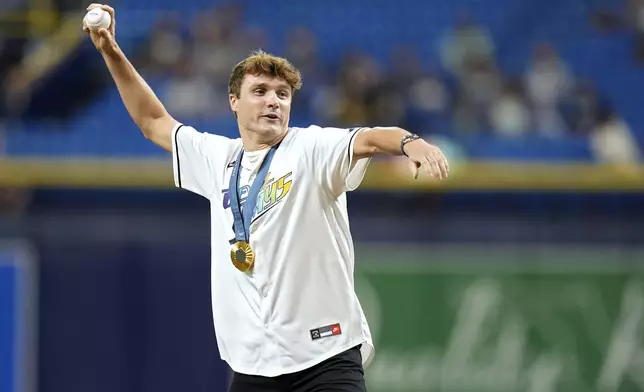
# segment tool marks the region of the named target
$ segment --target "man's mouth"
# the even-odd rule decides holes
[[[264,117],[275,120],[280,118],[279,117],[279,116],[275,114],[268,114],[263,116]]]

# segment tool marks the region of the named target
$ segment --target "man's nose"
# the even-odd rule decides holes
[[[276,93],[272,92],[266,95],[267,105],[271,108],[278,108],[279,106],[279,101]]]

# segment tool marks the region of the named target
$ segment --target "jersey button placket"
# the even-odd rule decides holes
[[[262,356],[267,365],[271,362],[270,354],[272,349],[271,346],[272,334],[270,330],[270,322],[269,324],[270,314],[269,302],[267,299],[269,291],[269,285],[266,283],[259,287],[258,293],[259,297],[260,309],[260,313],[261,321],[264,327],[264,334],[265,338],[262,342]]]
[[[270,303],[268,297],[270,289],[270,284],[266,283],[262,285],[259,291],[259,296],[262,319],[264,325],[267,329],[269,327],[270,311]]]

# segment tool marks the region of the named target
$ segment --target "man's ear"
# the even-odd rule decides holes
[[[233,94],[229,94],[229,101],[231,110],[236,113],[237,112],[238,98]]]

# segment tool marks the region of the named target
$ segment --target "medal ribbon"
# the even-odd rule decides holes
[[[249,242],[250,226],[256,206],[257,198],[266,178],[271,162],[280,143],[270,148],[270,149],[263,161],[247,196],[245,209],[242,212],[239,194],[239,181],[240,171],[244,150],[242,149],[233,167],[229,185],[229,190],[231,202],[231,208],[234,219],[234,229],[236,241],[240,241]]]

